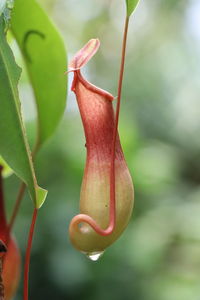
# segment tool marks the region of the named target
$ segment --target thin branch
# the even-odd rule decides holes
[[[111,158],[110,179],[110,228],[113,230],[115,226],[116,218],[116,211],[115,182],[115,161],[116,143],[118,131],[119,115],[120,111],[121,99],[122,85],[123,81],[124,69],[125,62],[126,50],[127,38],[129,21],[129,17],[127,15],[125,22],[123,40],[122,48],[121,61],[121,62],[118,85],[117,104],[116,110],[115,123],[113,135],[112,147]]]
[[[26,186],[24,182],[22,182],[19,188],[18,194],[16,199],[14,207],[10,220],[8,227],[9,232],[11,232],[12,229],[18,213],[21,203],[22,200],[26,189]],[[38,138],[37,141],[32,152],[32,157],[33,161],[39,149],[39,147]]]
[[[26,300],[28,300],[28,291],[29,273],[30,260],[32,244],[34,232],[37,216],[38,210],[35,208],[33,213],[32,220],[29,233],[28,241],[26,251],[25,259],[24,274],[24,295],[23,299]]]

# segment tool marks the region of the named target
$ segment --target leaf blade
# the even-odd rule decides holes
[[[31,197],[34,202],[36,207],[38,207],[37,191],[38,187],[35,175],[32,161],[29,146],[26,137],[25,129],[23,125],[18,91],[17,87],[21,72],[21,70],[16,63],[12,52],[6,40],[4,29],[4,24],[3,17],[0,17],[0,108],[0,153],[5,161],[6,161],[20,179],[25,182],[28,187]]]
[[[1,166],[3,167],[2,174],[3,177],[7,177],[13,174],[13,171],[8,164],[4,161],[2,157],[0,155],[0,166]]]
[[[132,13],[133,13],[139,2],[139,0],[126,0],[127,12],[127,16],[130,17]]]
[[[67,91],[67,82],[64,73],[67,67],[67,60],[65,47],[63,42],[54,26],[51,22],[46,14],[35,0],[16,0],[11,21],[11,27],[15,37],[23,55],[33,88],[35,96],[38,115],[38,139],[40,145],[46,141],[54,132],[64,112],[66,103]]]

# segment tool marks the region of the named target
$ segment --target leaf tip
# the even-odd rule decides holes
[[[126,0],[127,13],[127,17],[130,17],[131,15],[135,10],[140,0]]]
[[[44,203],[46,199],[48,191],[38,186],[36,189],[36,207],[37,209],[41,208],[41,207]]]

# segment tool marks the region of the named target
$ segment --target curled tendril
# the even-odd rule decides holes
[[[106,236],[112,234],[113,231],[115,226],[115,222],[110,219],[110,221],[108,226],[106,229],[102,229],[93,218],[88,215],[84,214],[78,214],[71,220],[70,225],[69,231],[72,232],[71,228],[75,227],[73,226],[80,227],[78,226],[82,223],[86,223],[91,226],[92,229],[98,234],[102,236]]]

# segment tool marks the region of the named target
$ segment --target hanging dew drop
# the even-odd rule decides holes
[[[87,256],[90,260],[95,261],[96,261],[103,255],[104,251],[100,252],[98,252],[88,253]]]
[[[88,258],[92,261],[96,261],[103,255],[104,251],[100,251],[102,252],[95,252],[89,253],[85,253]]]

